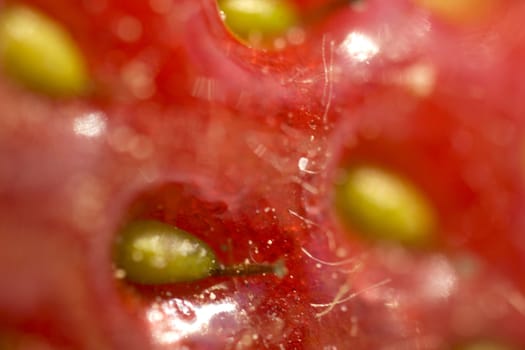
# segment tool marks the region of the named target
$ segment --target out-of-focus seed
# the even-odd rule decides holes
[[[364,166],[349,169],[341,183],[337,186],[336,197],[337,208],[343,220],[352,226],[359,229],[365,234],[372,238],[381,239],[416,245],[428,243],[431,239],[435,224],[433,208],[423,194],[414,186],[407,181],[394,174],[379,168]]]
[[[427,9],[441,18],[458,23],[466,23],[482,19],[492,12],[498,6],[498,0],[413,0],[419,5]]]
[[[17,5],[4,9],[0,15],[0,62],[5,72],[19,82],[37,91],[56,96],[73,96],[82,94],[86,92],[88,85],[87,71],[82,54],[66,30],[56,22],[42,14],[26,6]]]

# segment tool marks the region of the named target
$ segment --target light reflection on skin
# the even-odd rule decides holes
[[[420,285],[422,289],[422,295],[426,297],[430,300],[446,299],[452,294],[457,284],[457,279],[456,272],[444,256],[436,256],[430,261],[427,268],[422,276]]]
[[[206,333],[207,329],[214,319],[224,314],[231,315],[235,315],[237,310],[237,305],[232,299],[226,299],[219,302],[200,305],[194,305],[185,300],[177,299],[163,301],[153,305],[148,311],[146,316],[150,324],[153,337],[155,342],[166,345],[175,343],[183,338],[193,334],[202,334]],[[187,312],[193,315],[185,320],[181,315]]]
[[[364,62],[368,61],[380,52],[379,47],[377,43],[371,38],[363,33],[357,32],[351,32],[342,43],[340,49],[346,53],[349,57],[358,62]]]
[[[78,117],[73,120],[73,130],[77,135],[86,137],[90,138],[94,138],[100,136],[106,129],[106,120],[104,114],[100,112],[91,112]]]

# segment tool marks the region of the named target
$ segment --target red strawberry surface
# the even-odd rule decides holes
[[[522,25],[525,2],[502,0],[480,19],[464,21],[451,20],[408,0],[368,0],[333,6],[322,0],[295,0],[300,18],[323,13],[307,22],[280,48],[251,48],[235,38],[223,24],[215,0],[96,0],[75,2],[64,0],[28,0],[24,2],[64,25],[79,46],[88,64],[93,87],[87,96],[66,99],[50,97],[18,85],[4,74],[0,81],[0,346],[16,349],[452,349],[459,344],[490,340],[515,349],[525,348],[525,172],[525,31]],[[132,219],[154,219],[180,227],[208,243],[225,264],[285,262],[287,273],[282,278],[269,274],[207,278],[200,281],[147,287],[116,278],[111,254],[120,226]],[[437,221],[433,243],[424,248],[374,241],[343,224],[333,202],[340,170],[356,164],[372,164],[402,175],[423,192],[436,212]]]

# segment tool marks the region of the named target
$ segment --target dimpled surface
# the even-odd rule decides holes
[[[525,95],[523,2],[507,1],[484,23],[456,27],[404,0],[370,0],[361,5],[345,6],[303,29],[303,41],[278,51],[249,49],[234,39],[223,24],[213,0],[109,0],[105,1],[33,0],[26,2],[62,23],[83,51],[98,92],[87,98],[57,101],[19,87],[6,78],[0,79],[0,277],[0,331],[8,341],[55,349],[446,349],[478,339],[496,339],[523,349],[525,250],[523,235]],[[361,240],[360,232],[344,227],[333,206],[335,181],[340,165],[373,163],[409,180],[428,196],[436,211],[438,244],[425,251]],[[224,263],[285,261],[288,272],[282,279],[269,275],[212,278],[186,284],[142,287],[114,278],[112,247],[120,226],[132,219],[155,219],[181,228],[207,243]],[[316,0],[297,1],[300,13],[324,3]]]

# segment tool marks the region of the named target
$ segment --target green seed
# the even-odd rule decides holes
[[[0,15],[0,62],[7,74],[34,90],[55,96],[72,96],[86,93],[88,78],[82,55],[69,35],[60,25],[42,14],[24,6],[16,6],[5,9]]]
[[[357,227],[373,238],[383,239],[416,245],[428,243],[431,239],[435,221],[432,208],[423,195],[414,187],[406,181],[393,174],[378,168],[370,167],[357,167],[349,170],[343,182],[337,190],[336,204],[344,220],[350,224]]]
[[[282,34],[297,23],[296,12],[287,0],[219,0],[218,3],[220,9],[224,15],[226,24],[231,31],[242,39],[249,40],[255,37],[261,37],[263,38],[274,37]]]
[[[162,284],[193,281],[209,277],[217,267],[215,254],[209,246],[199,239],[185,231],[157,221],[134,221],[129,224],[121,231],[116,244],[115,265],[122,271],[125,278],[130,281],[142,284]]]

